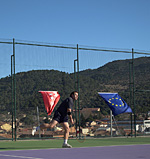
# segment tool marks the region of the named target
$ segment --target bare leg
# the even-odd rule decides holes
[[[32,130],[32,134],[34,137],[35,132],[40,129],[43,130],[49,128],[54,128],[52,127],[56,126],[57,123],[59,123],[55,120],[53,120],[48,124],[49,123],[44,123],[41,125],[37,127]]]
[[[61,123],[62,127],[63,125],[64,131],[64,139],[68,140],[69,134],[69,126],[68,122]]]
[[[40,125],[40,129],[43,130],[43,129],[52,128],[57,125],[58,122],[56,120],[52,120],[49,124],[47,123],[42,123],[44,124]]]
[[[72,148],[72,146],[67,143],[69,136],[69,126],[68,122],[63,122],[65,123],[61,123],[61,124],[63,127],[65,131],[64,132],[64,142],[62,147],[65,148]]]

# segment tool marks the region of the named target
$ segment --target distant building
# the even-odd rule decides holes
[[[94,132],[94,136],[110,136],[111,130],[111,128],[110,127],[104,128],[106,127],[101,127],[95,130],[97,131]],[[116,135],[117,133],[116,129],[112,128],[112,135]]]
[[[100,112],[100,108],[84,108],[79,112],[82,113],[85,119],[86,119],[91,115],[93,116],[97,115],[98,112]]]
[[[147,114],[147,120],[150,120],[150,111],[148,111]]]
[[[2,129],[7,131],[8,132],[12,130],[12,126],[9,124],[6,123],[2,125],[1,128]]]
[[[146,134],[150,134],[150,120],[144,120],[143,123],[144,127],[144,131]]]

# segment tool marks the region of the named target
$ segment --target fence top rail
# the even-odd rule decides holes
[[[85,50],[92,51],[98,51],[109,52],[124,53],[128,53],[132,54],[130,53],[139,54],[150,55],[150,53],[145,52],[141,52],[133,51],[134,52],[130,51],[121,50],[111,49],[107,49],[95,48],[81,47],[76,47],[66,46],[62,44],[63,45],[59,45],[45,44],[32,43],[20,42],[14,42],[14,44],[19,45],[26,45],[35,46],[48,47],[61,48],[72,49],[76,49],[78,48],[78,50],[83,50],[87,51]],[[0,41],[0,43],[7,44],[13,44],[13,42],[4,41]]]
[[[79,50],[85,50],[98,51],[111,52],[125,53],[129,53],[140,54],[150,55],[150,53],[142,52],[132,51],[134,52],[130,51],[120,50],[117,50],[113,49],[115,50],[111,49],[102,49],[96,48],[98,49],[94,48],[84,48],[86,47],[83,48],[79,47]]]

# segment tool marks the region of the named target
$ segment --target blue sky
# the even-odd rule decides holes
[[[148,0],[74,0],[30,0],[0,0],[0,40],[5,39],[10,39],[14,38],[20,40],[34,41],[51,43],[74,44],[111,48],[120,48],[141,50],[145,50],[150,51],[150,47],[149,43],[150,39],[150,1]]]
[[[48,0],[0,0],[0,38],[10,39],[14,38],[22,40],[35,41],[55,43],[72,44],[88,45],[93,46],[105,47],[120,48],[128,48],[126,49],[134,48],[144,50],[150,50],[149,42],[150,32],[150,8],[150,0],[75,0],[77,1],[69,0],[54,0],[56,1]]]

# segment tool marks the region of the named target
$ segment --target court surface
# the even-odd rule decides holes
[[[92,147],[88,147],[65,149],[61,148],[55,149],[48,149],[30,150],[24,150],[4,151],[0,151],[0,159],[84,159],[82,158],[91,159],[150,159],[150,145],[126,145],[122,146],[108,146]]]

